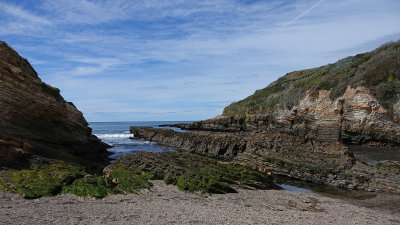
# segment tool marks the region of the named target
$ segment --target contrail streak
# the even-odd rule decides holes
[[[284,28],[293,23],[305,15],[320,4],[325,1],[327,0],[320,0],[317,2],[309,8],[307,9],[296,17],[287,23],[280,27],[283,28]]]

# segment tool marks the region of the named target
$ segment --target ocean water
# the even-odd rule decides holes
[[[118,158],[127,154],[132,154],[137,153],[142,151],[153,152],[161,152],[174,150],[171,148],[163,147],[153,142],[145,141],[134,139],[129,138],[134,136],[129,132],[130,126],[146,126],[155,128],[162,124],[190,123],[192,121],[154,121],[140,122],[134,121],[136,122],[89,122],[89,125],[92,129],[92,133],[104,142],[113,146],[113,147],[107,150],[113,153],[110,158],[114,160]],[[176,128],[162,127],[165,128],[170,129],[181,132],[185,132],[182,129]]]

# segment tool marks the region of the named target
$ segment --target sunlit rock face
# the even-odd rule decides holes
[[[306,140],[314,140],[332,142],[339,141],[343,143],[381,145],[399,145],[400,141],[399,102],[393,103],[393,113],[391,113],[382,106],[370,92],[369,90],[363,87],[352,88],[349,86],[343,95],[335,100],[329,98],[330,91],[320,90],[317,97],[307,94],[292,110],[277,110],[271,113],[230,116],[219,116],[215,118],[190,124],[183,124],[182,127],[186,129],[198,130],[221,131],[250,131],[259,130],[274,131],[292,134],[302,137]]]

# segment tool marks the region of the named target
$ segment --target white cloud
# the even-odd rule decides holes
[[[37,36],[36,32],[45,28],[52,25],[52,22],[51,22],[45,18],[32,13],[28,10],[16,5],[11,4],[7,4],[3,2],[0,2],[0,11],[3,16],[0,16],[0,21],[2,24],[0,27],[0,35],[16,34],[29,35]]]
[[[326,1],[327,0],[318,0],[317,2],[310,7],[308,8],[300,14],[293,19],[281,26],[281,28],[284,28],[292,24],[296,21],[300,19],[300,18],[304,16],[316,7],[322,3]]]
[[[27,53],[26,57],[50,63],[37,63],[38,72],[45,81],[59,87],[66,98],[75,102],[94,121],[98,112],[122,113],[125,117],[144,111],[166,113],[175,111],[175,119],[181,115],[208,118],[220,113],[226,103],[243,98],[266,85],[287,72],[333,62],[342,57],[377,47],[374,41],[400,33],[399,1],[386,0],[384,4],[377,0],[349,0],[327,1],[322,0],[280,1],[258,1],[246,4],[241,1],[220,0],[212,1],[158,0],[136,1],[102,1],[46,0],[33,11],[19,5],[8,13],[16,21],[4,19],[0,14],[0,20],[7,20],[7,25],[0,28],[0,37],[25,32],[15,41],[18,50]],[[30,23],[35,24],[35,29],[27,27]],[[52,18],[51,23],[46,24],[47,18]],[[23,10],[18,18],[19,10]]]
[[[46,19],[36,15],[30,12],[29,11],[17,6],[0,2],[0,10],[5,13],[18,19],[24,20],[25,22],[37,24],[49,25],[52,23]]]

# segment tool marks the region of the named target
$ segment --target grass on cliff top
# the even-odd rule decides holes
[[[240,101],[232,103],[224,109],[223,114],[228,116],[252,114],[273,112],[277,109],[291,109],[298,104],[300,100],[304,98],[308,90],[313,97],[318,97],[318,90],[330,90],[330,99],[334,100],[343,95],[348,85],[352,87],[366,86],[377,99],[387,110],[392,111],[393,103],[400,93],[400,39],[399,41],[386,44],[373,51],[348,57],[340,60],[335,63],[312,69],[297,71],[289,73],[275,81],[265,88],[257,91],[252,95]]]

